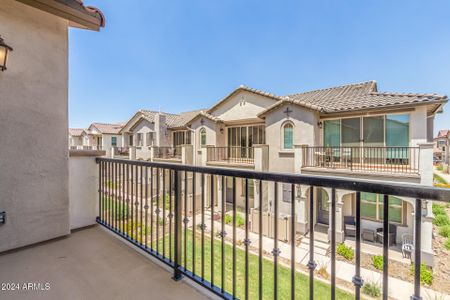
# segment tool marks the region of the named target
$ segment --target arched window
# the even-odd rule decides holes
[[[293,149],[293,124],[289,122],[289,123],[284,124],[282,128],[283,128],[282,132],[283,140],[283,149]]]
[[[201,128],[200,131],[200,145],[201,147],[205,147],[206,145],[206,130],[205,128]]]

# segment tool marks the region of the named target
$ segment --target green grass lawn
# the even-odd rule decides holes
[[[245,299],[245,251],[236,248],[236,296],[241,299]],[[263,259],[263,275],[262,282],[264,299],[272,299],[274,294],[274,266],[273,261],[267,259]],[[249,291],[249,299],[257,299],[259,295],[258,292],[258,277],[259,271],[258,256],[249,253],[249,264],[248,273],[249,283],[248,287]],[[291,277],[290,269],[279,264],[278,269],[278,295],[279,299],[288,299],[291,295]],[[224,261],[225,265],[225,280],[224,290],[231,294],[233,281],[232,270],[232,246],[225,243],[225,257]],[[295,283],[296,299],[309,299],[309,276],[296,272],[295,279]],[[214,285],[221,287],[221,242],[218,240],[214,240],[214,255],[213,259],[214,269]],[[211,239],[205,236],[205,254],[204,277],[207,281],[211,281]],[[330,299],[330,285],[315,280],[314,291],[315,299]],[[195,240],[195,274],[201,275],[201,239],[200,230],[198,230]],[[186,269],[193,271],[192,254],[192,231],[188,229],[187,248],[187,262]],[[354,299],[354,296],[341,290],[336,290],[336,299]],[[168,255],[168,238],[166,235],[166,255]],[[180,263],[184,266],[184,255]],[[182,245],[182,249],[184,249],[184,236],[182,236],[183,240]],[[162,250],[162,240],[160,240],[160,250]]]

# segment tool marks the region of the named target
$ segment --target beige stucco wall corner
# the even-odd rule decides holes
[[[269,170],[269,147],[268,145],[260,144],[255,144],[257,145],[253,145],[254,149],[254,158],[255,170],[258,171],[265,171]]]
[[[0,148],[0,209],[7,212],[7,222],[0,227],[0,252],[70,234],[69,222],[68,167],[68,21],[24,4],[11,0],[2,0],[0,6],[0,33],[7,43],[14,48],[8,57],[8,69],[4,72],[0,72],[0,128],[2,128],[2,144]]]
[[[104,151],[71,151],[69,159],[69,205],[70,227],[71,230],[96,224],[96,218],[98,215],[98,199],[99,175],[98,166],[96,162],[96,158],[105,155]]]
[[[422,185],[433,186],[433,148],[434,144],[429,142],[419,143],[417,145],[419,148],[419,164],[420,182]]]

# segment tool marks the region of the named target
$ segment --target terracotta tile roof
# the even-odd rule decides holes
[[[81,136],[84,129],[80,128],[69,128],[69,135],[74,136]]]
[[[448,137],[450,134],[450,130],[440,130],[438,133],[437,137],[435,138],[439,138]]]
[[[90,127],[95,127],[100,133],[105,134],[119,134],[119,133],[122,128],[124,124],[120,123],[112,124],[106,123],[102,123],[94,122],[96,123],[92,123]]]
[[[168,127],[171,128],[177,128],[187,126],[185,125],[203,110],[195,110],[193,111],[183,112],[179,114],[175,117],[170,119],[171,120],[167,120]]]
[[[447,96],[434,94],[422,94],[386,93],[378,92],[376,81],[369,81],[360,83],[344,85],[336,87],[310,91],[302,93],[292,94],[285,96],[277,103],[264,110],[259,116],[263,116],[268,112],[282,104],[287,102],[296,104],[326,113],[346,112],[351,111],[363,110],[419,103],[444,103],[448,101]]]
[[[178,128],[186,126],[187,122],[188,122],[202,111],[203,110],[197,110],[185,112],[182,112],[177,114],[162,112],[153,111],[145,110],[141,110],[138,112],[141,112],[144,118],[150,122],[154,122],[156,114],[160,113],[166,116],[166,124],[168,128]]]
[[[82,11],[87,13],[96,18],[100,21],[100,27],[104,27],[105,25],[105,18],[102,12],[98,8],[91,6],[85,6],[83,2],[83,0],[68,0],[70,1],[64,0],[56,0],[56,1],[64,3],[67,5],[72,6],[77,4],[79,6],[77,7],[73,7],[75,8]]]

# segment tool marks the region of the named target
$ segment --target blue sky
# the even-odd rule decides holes
[[[69,117],[71,127],[87,127],[92,121],[109,122],[126,121],[140,108],[176,112],[208,107],[242,84],[280,95],[376,79],[380,91],[435,93],[450,95],[450,1],[374,0],[318,1],[212,0],[84,0],[85,4],[99,7],[106,15],[106,27],[99,32],[70,29],[70,60]],[[436,130],[450,127],[450,103],[436,121]]]

